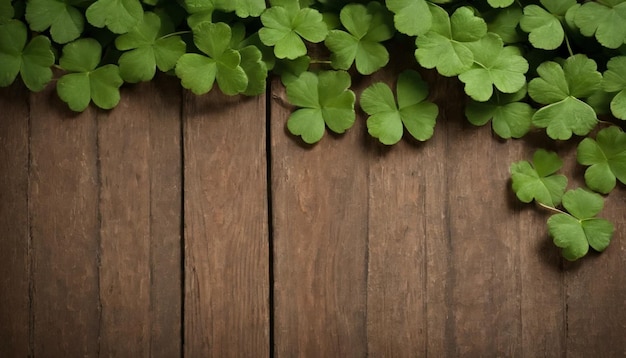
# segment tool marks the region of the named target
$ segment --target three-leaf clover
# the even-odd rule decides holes
[[[52,78],[52,72],[50,68],[54,63],[55,58],[51,48],[50,40],[44,36],[36,36],[27,43],[27,27],[20,21],[16,20],[12,20],[4,24],[0,24],[0,87],[5,87],[13,83],[19,73],[25,85],[32,91],[41,91]]]
[[[607,64],[607,69],[604,73],[603,89],[608,92],[618,92],[613,98],[610,103],[611,113],[618,118],[626,120],[626,56],[618,56],[610,59]]]
[[[120,99],[119,87],[124,83],[119,74],[118,66],[110,64],[98,68],[101,57],[102,47],[96,40],[89,38],[83,38],[70,43],[64,46],[59,63],[61,68],[70,72],[59,79],[57,83],[57,92],[60,98],[67,103],[73,111],[82,111],[87,108],[91,100],[99,107],[105,109],[110,109],[116,106]]]
[[[119,50],[127,51],[120,56],[119,61],[120,74],[124,80],[131,83],[150,80],[154,77],[157,66],[162,72],[166,72],[175,67],[177,61],[185,52],[186,46],[179,36],[163,37],[168,33],[167,29],[162,26],[160,17],[152,12],[146,12],[143,17],[143,20],[130,32],[120,36],[115,41],[116,46]]]
[[[294,59],[306,55],[307,51],[306,47],[302,39],[315,43],[323,42],[326,37],[328,32],[327,24],[323,21],[323,16],[317,10],[310,8],[300,8],[297,0],[284,0],[284,5],[275,5],[265,10],[261,16],[263,26],[259,31],[259,35],[262,42],[268,46],[274,46],[274,52],[277,58],[283,58]]]
[[[175,68],[176,75],[180,78],[183,87],[189,89],[196,94],[203,94],[209,92],[213,87],[216,80],[222,92],[229,95],[233,95],[244,92],[248,85],[248,79],[245,71],[241,66],[241,55],[237,50],[230,48],[231,36],[231,29],[226,23],[218,23],[202,22],[193,29],[194,43],[203,54],[187,53],[180,57]]]
[[[508,94],[498,93],[487,102],[481,102],[471,101],[466,107],[465,114],[470,123],[479,126],[485,125],[491,119],[493,131],[502,138],[520,138],[526,134],[531,127],[532,121],[532,117],[535,111],[528,103],[520,102],[526,95],[526,88],[522,88],[519,92]]]
[[[32,30],[41,32],[49,28],[52,39],[56,42],[62,44],[75,40],[80,36],[84,28],[84,18],[82,12],[74,6],[81,2],[80,0],[67,1],[65,0],[30,0],[26,2],[26,11],[25,16]]]
[[[389,14],[383,6],[376,2],[372,2],[366,6],[359,4],[350,4],[345,6],[340,13],[341,22],[348,32],[340,30],[331,30],[324,43],[332,53],[331,57],[332,65],[335,69],[348,70],[355,61],[358,73],[368,75],[385,66],[389,60],[389,55],[386,49],[380,42],[390,39],[393,35],[394,31]]]
[[[139,0],[98,0],[87,8],[85,15],[90,24],[99,28],[107,27],[112,33],[121,34],[128,32],[141,21],[143,14],[143,9]]]
[[[616,186],[616,177],[621,183],[626,183],[626,135],[617,126],[612,126],[598,132],[596,139],[586,138],[579,143],[577,150],[577,159],[580,164],[589,166],[585,172],[585,182],[590,189],[605,194],[609,193]]]
[[[483,19],[476,16],[470,7],[460,7],[451,16],[442,8],[432,5],[430,8],[433,16],[431,29],[423,35],[417,37],[415,56],[420,65],[426,68],[436,68],[439,73],[445,76],[455,76],[472,67],[474,57],[472,51],[465,45],[469,42],[477,41],[487,33],[487,25]]]
[[[520,90],[526,83],[525,73],[528,71],[528,63],[517,47],[511,46],[503,47],[503,42],[499,36],[493,33],[489,33],[481,39],[475,42],[466,45],[473,53],[474,63],[470,69],[465,71],[459,75],[459,79],[465,84],[465,92],[473,99],[477,101],[487,101],[493,95],[493,87],[504,93],[514,93]]]
[[[530,81],[528,89],[531,98],[537,102],[546,105],[538,110],[533,117],[533,124],[541,128],[547,128],[547,134],[553,139],[568,140],[573,134],[580,135],[587,135],[597,124],[596,114],[592,107],[580,99],[591,95],[601,86],[602,74],[598,72],[596,62],[584,55],[580,54],[572,56],[565,60],[563,66],[555,62],[549,61],[542,63],[537,69],[537,73],[541,76]]]
[[[286,91],[289,102],[301,108],[294,111],[290,116],[287,123],[287,127],[291,133],[302,137],[303,141],[310,144],[318,142],[324,135],[325,126],[336,133],[343,133],[352,126],[355,120],[355,93],[348,89],[351,83],[350,75],[344,71],[323,71],[316,75],[311,72],[304,72],[296,79],[287,84]]]
[[[603,198],[598,194],[579,189],[571,190],[564,194],[563,199],[563,206],[569,213],[561,213],[551,216],[548,220],[549,233],[553,237],[553,241],[556,246],[562,248],[562,256],[568,260],[573,261],[586,255],[590,246],[595,250],[601,252],[607,248],[611,240],[614,230],[614,225],[610,222],[604,219],[595,217],[602,209],[604,204]]]
[[[395,28],[400,32],[412,36],[425,34],[430,28],[432,24],[433,17],[429,9],[428,3],[424,0],[386,0],[386,5],[388,9],[394,13],[394,20]]]
[[[568,9],[577,4],[576,0],[541,0],[542,7],[533,4],[529,5],[524,8],[524,15],[520,21],[520,26],[522,30],[529,33],[529,42],[536,48],[547,50],[552,50],[558,48],[562,43],[565,37],[565,33],[561,22],[566,14]]]
[[[361,96],[360,104],[364,111],[370,115],[367,121],[368,132],[382,143],[387,145],[391,145],[399,142],[403,134],[403,125],[414,138],[424,141],[432,137],[439,108],[434,104],[425,100],[428,95],[428,85],[420,76],[418,72],[410,70],[402,72],[398,79],[396,88],[397,96],[397,104],[391,89],[384,83],[376,83],[364,90]]]
[[[593,36],[595,33],[595,37],[603,46],[615,49],[626,43],[626,26],[623,25],[626,21],[626,0],[597,0],[599,1],[586,2],[577,10],[574,20],[580,31],[585,36]]]
[[[534,153],[532,163],[525,161],[521,161],[511,164],[510,168],[512,183],[512,187],[519,200],[525,203],[530,203],[534,198],[538,203],[552,207],[556,207],[559,204],[567,186],[567,179],[564,175],[554,174],[562,167],[563,163],[556,153],[540,149]]]

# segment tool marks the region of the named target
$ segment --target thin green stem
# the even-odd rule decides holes
[[[328,65],[332,64],[332,62],[328,60],[318,60],[312,59],[310,62],[310,64],[328,64]]]
[[[538,205],[543,208],[553,212],[562,214],[569,215],[568,213],[555,207],[550,206],[536,201],[537,205]]]
[[[567,49],[570,56],[574,56],[573,50],[572,50],[570,42],[567,35],[564,36],[564,37]]]
[[[186,30],[184,31],[180,31],[167,34],[161,37],[160,39],[165,39],[169,37],[186,34],[192,33],[191,32],[190,30]]]

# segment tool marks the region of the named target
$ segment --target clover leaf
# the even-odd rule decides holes
[[[263,26],[259,31],[259,35],[262,42],[268,46],[274,46],[275,57],[293,59],[303,56],[307,53],[306,47],[302,39],[306,40],[313,43],[318,43],[324,41],[328,33],[327,26],[323,20],[323,16],[317,10],[310,8],[300,8],[296,0],[290,2],[286,1],[284,6],[273,6],[265,10],[261,16]]]
[[[55,59],[51,46],[50,40],[44,36],[36,36],[27,43],[27,27],[20,21],[16,20],[12,20],[0,26],[0,87],[5,87],[11,85],[19,74],[27,87],[32,91],[41,91],[52,78],[52,72],[50,68],[54,63]]]
[[[389,86],[381,82],[371,85],[361,95],[360,104],[364,111],[370,115],[367,120],[368,132],[382,143],[387,145],[391,145],[399,142],[403,134],[403,125],[416,140],[424,141],[432,137],[438,112],[438,106],[425,100],[428,95],[428,85],[416,71],[408,70],[400,74],[396,85],[397,103]]]
[[[348,89],[351,83],[350,75],[344,71],[323,71],[316,75],[311,72],[304,72],[295,80],[288,83],[286,89],[288,100],[293,104],[301,108],[291,114],[287,123],[287,128],[291,133],[302,137],[303,141],[309,144],[318,142],[324,135],[325,126],[336,133],[343,133],[352,126],[355,120],[355,93]]]
[[[428,32],[432,24],[433,16],[430,11],[427,1],[423,0],[386,0],[386,5],[388,9],[394,13],[394,20],[395,28],[400,32],[411,36],[422,35]]]
[[[331,30],[324,43],[332,53],[331,58],[333,68],[347,70],[356,62],[356,68],[359,73],[369,75],[385,66],[389,60],[389,55],[386,49],[380,42],[390,39],[394,33],[391,17],[383,6],[376,2],[372,2],[366,6],[359,4],[351,4],[344,6],[340,13],[341,24],[349,31]]]
[[[586,138],[579,143],[577,151],[577,159],[580,164],[589,166],[585,172],[585,182],[590,189],[605,194],[609,193],[616,186],[616,177],[621,183],[626,183],[626,134],[616,126],[612,126],[598,132],[595,140],[591,138]]]
[[[590,37],[594,35],[600,44],[608,48],[617,49],[626,42],[626,26],[623,25],[626,20],[626,0],[600,0],[596,2],[586,2],[577,10],[574,19],[576,26],[578,26],[582,35]]]
[[[513,4],[514,0],[488,0],[488,3],[491,7],[496,8],[505,8]]]
[[[423,35],[417,37],[415,56],[420,65],[428,69],[436,68],[439,73],[445,76],[455,76],[470,68],[473,63],[473,52],[465,45],[469,42],[474,42],[486,35],[487,25],[483,19],[474,15],[473,9],[466,7],[459,7],[450,18],[444,9],[434,5],[429,8],[433,16],[431,29]]]
[[[96,40],[89,38],[83,38],[70,43],[64,46],[59,63],[61,68],[69,72],[57,81],[57,92],[60,98],[67,103],[73,111],[84,111],[92,100],[99,108],[110,109],[116,106],[120,99],[119,87],[124,83],[120,76],[118,66],[110,64],[98,68],[101,57],[102,47]]]
[[[520,51],[516,47],[510,46],[504,47],[503,42],[499,36],[489,32],[485,37],[475,42],[466,45],[473,53],[474,63],[471,68],[460,74],[459,78],[465,85],[465,92],[473,99],[477,101],[486,101],[493,95],[493,86],[504,93],[514,93],[520,90],[526,83],[526,79],[524,74],[528,71],[528,63],[525,58],[520,55]]]
[[[32,30],[42,32],[49,28],[52,39],[56,42],[62,44],[75,40],[80,36],[84,28],[84,18],[82,12],[74,6],[71,5],[80,1],[48,0],[31,0],[26,2],[26,12],[25,16]]]
[[[143,14],[143,9],[139,0],[98,0],[87,8],[85,15],[90,24],[99,28],[107,27],[112,33],[121,34],[128,32],[141,21]]]
[[[290,82],[298,78],[303,72],[307,71],[310,65],[311,59],[309,56],[303,56],[293,60],[285,59],[278,60],[274,69],[274,72],[281,77],[281,81],[285,87]]]
[[[595,250],[601,252],[607,248],[614,232],[614,225],[610,222],[604,219],[595,217],[602,209],[604,204],[603,199],[600,195],[580,189],[571,190],[564,194],[563,199],[563,206],[569,213],[561,213],[551,216],[548,220],[549,233],[553,237],[553,241],[556,246],[562,248],[562,256],[568,260],[573,261],[586,255],[590,246]]]
[[[130,32],[120,36],[115,41],[116,46],[119,50],[127,51],[120,56],[119,61],[120,76],[127,82],[132,83],[151,80],[155,75],[157,66],[162,72],[166,72],[175,67],[177,61],[186,52],[186,46],[184,41],[178,36],[163,37],[166,33],[163,27],[159,16],[151,12],[146,12],[143,17],[142,21]]]
[[[484,16],[488,26],[488,32],[495,33],[501,37],[505,44],[517,43],[523,39],[518,30],[518,26],[521,18],[523,16],[523,12],[521,8],[517,6],[512,6],[507,8],[491,11]]]
[[[561,168],[563,163],[556,153],[540,149],[534,153],[532,163],[525,161],[521,161],[511,164],[510,169],[512,183],[512,187],[519,200],[525,203],[530,203],[533,199],[540,203],[551,207],[555,207],[559,204],[567,186],[567,178],[562,175],[554,174]]]
[[[188,53],[181,56],[176,64],[175,73],[180,78],[183,87],[189,89],[196,94],[204,94],[211,90],[216,80],[221,91],[226,94],[233,95],[246,91],[248,84],[248,78],[245,71],[241,66],[241,56],[240,52],[230,47],[232,33],[230,27],[224,23],[217,23],[203,22],[193,29],[194,43],[203,54]]]
[[[553,139],[568,140],[573,134],[580,135],[586,135],[594,128],[597,123],[596,113],[591,106],[580,99],[591,95],[601,87],[602,75],[598,72],[596,62],[584,55],[580,54],[572,56],[565,60],[563,66],[555,62],[550,61],[542,63],[537,69],[537,73],[541,76],[530,81],[528,90],[532,99],[539,103],[547,105],[539,109],[533,116],[533,124],[541,128],[547,128],[547,134]]]
[[[513,94],[505,94],[496,92],[496,96],[492,97],[488,102],[481,102],[471,101],[466,107],[465,114],[470,123],[477,126],[482,126],[491,120],[494,132],[499,136],[506,139],[513,138],[521,138],[531,129],[532,117],[535,111],[528,103],[520,102],[526,95],[526,88],[524,88]]]
[[[238,17],[259,16],[265,8],[265,2],[261,0],[184,0],[185,7],[189,14],[187,20],[189,27],[193,28],[204,21],[212,22],[213,18],[213,14],[215,10],[220,10],[226,12],[236,11]]]
[[[3,24],[9,22],[15,16],[15,12],[10,0],[0,0],[0,24]]]
[[[603,89],[608,92],[619,92],[610,100],[610,106],[611,112],[615,117],[626,120],[626,56],[618,56],[610,59],[607,64],[607,69],[604,73]]]
[[[239,50],[241,57],[240,65],[246,74],[248,81],[246,88],[242,93],[248,96],[256,96],[266,91],[266,81],[268,74],[268,69],[263,59],[262,52],[257,47],[250,45]]]
[[[533,4],[524,7],[524,15],[520,21],[520,26],[522,30],[529,33],[529,40],[534,47],[539,49],[550,50],[558,48],[562,43],[565,37],[565,33],[561,22],[569,8],[577,4],[576,0],[541,0],[542,7]]]

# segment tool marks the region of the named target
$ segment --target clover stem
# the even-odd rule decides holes
[[[190,30],[186,30],[184,31],[180,31],[167,34],[161,37],[160,39],[165,39],[169,37],[191,33],[191,31]]]
[[[543,208],[557,213],[569,215],[569,214],[555,207],[550,206],[539,202],[536,202],[539,206]]]
[[[574,54],[570,44],[570,42],[567,35],[564,36],[564,37],[567,49],[570,56],[574,56]]]
[[[328,60],[321,60],[311,59],[310,64],[329,64],[329,66],[332,62]]]

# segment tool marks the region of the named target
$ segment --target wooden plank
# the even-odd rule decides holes
[[[216,89],[204,97],[188,94],[184,103],[184,196],[185,250],[184,353],[190,357],[262,357],[269,355],[269,262],[265,121],[265,97],[246,98],[225,96]]]
[[[9,87],[0,89],[0,106],[3,112],[0,124],[0,303],[0,356],[6,357],[26,357],[30,354],[29,345],[30,319],[29,278],[30,274],[28,196],[29,133],[28,91],[22,84],[17,83]]]
[[[32,306],[34,318],[33,335],[35,356],[81,357],[98,355],[98,343],[100,314],[98,292],[98,266],[99,244],[97,150],[97,133],[96,112],[91,108],[80,114],[71,113],[57,97],[53,85],[42,92],[31,96],[31,138],[30,209],[31,214],[33,299]]]
[[[123,91],[121,103],[111,112],[98,116],[98,142],[101,184],[100,193],[100,295],[101,303],[100,354],[104,356],[141,356],[170,357],[180,355],[181,343],[181,258],[180,254],[181,226],[181,173],[180,118],[181,93],[173,79],[152,81]]]
[[[285,106],[284,88],[275,80],[272,90],[271,125],[273,235],[274,261],[274,340],[276,357],[306,356],[311,357],[361,357],[367,354],[366,309],[367,241],[368,215],[368,154],[359,145],[364,138],[365,130],[362,122],[357,123],[347,134],[339,137],[327,134],[320,143],[311,147],[302,145],[300,140],[285,134],[285,125],[291,109]]]

